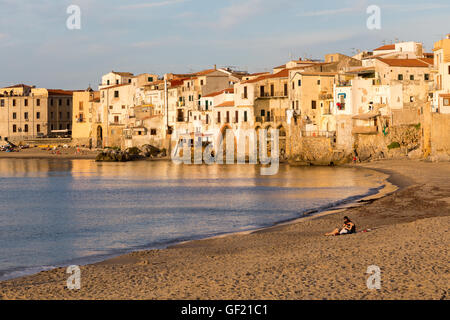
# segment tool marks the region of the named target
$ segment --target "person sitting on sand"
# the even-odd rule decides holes
[[[350,217],[345,216],[344,219],[344,224],[342,229],[335,229],[333,232],[325,234],[327,236],[336,236],[340,235],[351,234],[356,233],[356,225],[348,218]]]

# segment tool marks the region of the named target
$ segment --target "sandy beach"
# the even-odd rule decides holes
[[[448,250],[450,242],[450,163],[436,163],[403,160],[375,162],[359,165],[365,168],[374,169],[389,175],[389,182],[397,186],[398,190],[379,199],[366,201],[365,204],[325,215],[312,217],[291,223],[253,232],[184,243],[167,249],[137,252],[122,256],[101,263],[81,267],[81,290],[69,290],[65,287],[68,276],[64,267],[21,278],[0,282],[0,299],[231,299],[287,299],[291,300],[316,299],[450,299],[449,257]],[[371,232],[359,232],[353,235],[337,237],[325,237],[324,234],[341,225],[344,215],[350,216],[357,225],[358,232],[369,228]],[[371,264],[381,268],[381,290],[368,290],[366,282],[369,276],[365,273]]]
[[[72,160],[79,159],[94,160],[98,152],[94,150],[90,150],[85,148],[80,148],[80,152],[77,152],[77,148],[59,148],[55,151],[50,150],[46,150],[43,148],[39,148],[34,148],[23,149],[18,152],[0,152],[0,159],[59,159]]]

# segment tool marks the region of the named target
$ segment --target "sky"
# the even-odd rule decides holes
[[[140,73],[186,73],[210,68],[230,66],[251,72],[270,71],[274,67],[293,59],[304,58],[324,59],[324,54],[337,52],[352,55],[358,50],[372,50],[386,43],[398,41],[416,41],[424,43],[426,51],[431,51],[434,43],[449,33],[450,2],[446,0],[425,1],[371,0],[319,0],[313,1],[291,0],[152,0],[0,0],[0,87],[20,83],[49,88],[74,89],[97,88],[103,74],[113,71]],[[78,5],[81,11],[81,30],[69,30],[65,24],[70,15],[66,9],[71,5]],[[372,4],[381,8],[381,30],[368,30],[366,22],[370,15],[366,10]]]

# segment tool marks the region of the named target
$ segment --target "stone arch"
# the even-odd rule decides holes
[[[217,149],[222,145],[222,150],[217,150],[217,154],[219,154],[219,152],[222,152],[223,156],[224,162],[226,162],[226,152],[227,148],[226,135],[227,130],[231,130],[233,134],[234,142],[234,159],[236,159],[237,155],[237,140],[236,135],[233,129],[230,124],[224,124],[220,130],[220,133],[218,137],[217,144]]]
[[[103,146],[103,129],[101,125],[100,124],[97,128],[96,133],[96,138],[97,144],[96,142],[97,148],[102,148]]]

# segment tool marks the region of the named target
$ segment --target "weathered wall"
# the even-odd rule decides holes
[[[391,158],[403,158],[407,157],[414,158],[418,158],[422,157],[422,151],[421,147],[422,133],[420,126],[408,125],[399,126],[391,127],[388,134],[386,136],[382,133],[376,134],[361,134],[355,135],[355,148],[358,154],[359,160],[364,161]],[[396,141],[401,147],[389,150],[388,146]]]
[[[446,114],[441,114],[433,113],[431,116],[431,137],[431,156],[439,160],[450,160],[450,115]]]

